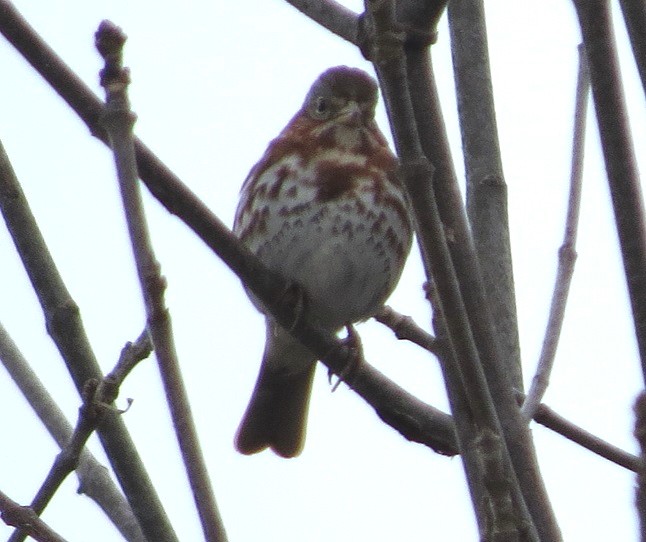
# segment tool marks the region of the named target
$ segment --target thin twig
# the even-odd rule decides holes
[[[534,419],[536,422],[594,453],[628,470],[637,472],[641,463],[640,458],[596,436],[562,417],[547,405],[541,404],[536,413]],[[519,398],[522,400],[522,394]]]
[[[87,381],[101,381],[103,376],[82,324],[79,308],[71,297],[57,269],[4,150],[0,143],[0,208],[23,264],[41,304],[45,317],[47,329],[59,350],[81,396]],[[148,539],[160,542],[177,542],[176,536],[121,417],[116,413],[107,413],[97,432],[108,458],[142,530]],[[4,6],[0,4],[0,22],[2,18]]]
[[[7,525],[15,527],[25,531],[31,537],[39,542],[67,542],[64,538],[59,535],[39,518],[30,507],[21,506],[6,495],[0,491],[0,516]]]
[[[16,385],[57,444],[62,449],[70,440],[73,430],[63,413],[23,356],[2,325],[0,323],[0,360]],[[108,471],[85,447],[81,453],[78,465],[75,471],[79,481],[78,492],[86,495],[97,503],[126,540],[130,542],[145,542],[145,539],[128,503],[116,486]]]
[[[639,472],[640,458],[613,445],[567,420],[545,404],[540,404],[535,414],[534,421],[594,453],[616,464],[634,472]],[[409,316],[402,315],[389,308],[387,309],[394,314],[386,318],[376,318],[382,323],[391,329],[399,339],[411,341],[424,349],[428,344],[433,345],[433,352],[442,357],[442,341],[424,330]],[[521,402],[526,398],[520,390],[517,394],[518,401]],[[401,333],[401,321],[405,322],[405,333]]]
[[[438,346],[436,338],[423,330],[418,326],[410,316],[404,315],[396,311],[391,306],[384,306],[379,313],[374,316],[375,320],[390,328],[399,340],[408,340],[420,346],[435,355],[439,355],[440,350]]]
[[[527,421],[533,419],[547,389],[555,359],[576,259],[576,241],[581,198],[586,118],[590,83],[586,57],[583,47],[579,45],[579,68],[577,84],[574,123],[570,188],[563,243],[558,252],[558,265],[554,289],[546,331],[535,375],[521,410]]]
[[[609,0],[574,0],[589,64],[592,92],[614,212],[630,300],[643,377],[646,383],[646,224],[642,192],[622,85],[618,54],[614,34]]]
[[[164,299],[165,283],[151,243],[138,182],[133,133],[134,116],[130,109],[127,92],[129,73],[122,65],[122,51],[126,38],[121,29],[108,21],[103,21],[96,34],[96,47],[105,61],[105,66],[101,73],[101,85],[106,89],[106,108],[103,123],[109,135],[114,155],[124,209],[147,315],[149,332],[154,345],[155,351],[178,441],[206,540],[210,542],[225,542],[227,538],[223,523],[217,507],[192,414],[177,357],[170,318]]]
[[[99,384],[98,395],[103,396],[107,394],[101,388],[108,386],[118,390],[125,379],[138,363],[148,357],[152,351],[153,347],[148,330],[144,329],[134,343],[130,342],[126,343],[114,368]]]
[[[118,394],[119,387],[130,370],[140,361],[148,357],[152,349],[148,335],[145,331],[134,344],[129,342],[123,349],[114,371],[105,377],[101,382],[89,381],[86,386],[83,405],[79,409],[79,415],[76,426],[68,442],[57,456],[47,476],[33,500],[30,506],[34,513],[40,516],[68,475],[76,469],[86,442],[100,423],[106,413],[115,410],[112,405]],[[22,542],[29,533],[21,529],[13,533],[8,542]]]
[[[326,28],[345,40],[356,43],[358,32],[359,18],[357,14],[333,0],[318,0],[314,2],[310,0],[287,0],[287,2],[297,9],[322,26]]]

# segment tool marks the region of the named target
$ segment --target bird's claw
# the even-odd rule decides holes
[[[342,381],[347,381],[353,376],[363,360],[363,352],[361,340],[359,335],[351,324],[346,324],[347,336],[343,341],[349,352],[348,358],[345,366],[338,375],[338,379],[334,384],[332,388],[332,392],[336,391]],[[332,379],[333,373],[329,370],[328,375],[329,384],[332,384]]]

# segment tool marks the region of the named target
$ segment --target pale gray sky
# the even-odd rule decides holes
[[[264,325],[233,274],[184,226],[145,194],[153,238],[169,286],[167,300],[173,317],[178,349],[217,498],[231,541],[267,540],[296,541],[475,540],[475,527],[459,458],[448,459],[404,440],[343,385],[331,395],[324,369],[317,374],[306,447],[300,459],[285,461],[268,452],[248,458],[235,453],[231,442],[255,380],[264,338]],[[108,17],[129,34],[124,61],[132,70],[131,100],[138,117],[136,133],[229,225],[242,181],[267,144],[294,114],[315,76],[331,65],[345,64],[371,69],[353,47],[313,24],[284,2],[140,1],[16,0],[15,6],[97,93],[100,61],[92,42],[99,21]],[[0,134],[61,272],[79,306],[102,368],[111,369],[124,342],[138,336],[145,322],[128,246],[110,154],[6,42],[1,41]],[[540,349],[562,233],[567,190],[578,33],[572,5],[551,0],[529,5],[506,0],[487,2],[493,78],[510,209],[524,370],[530,379]],[[591,114],[576,271],[556,368],[546,402],[566,417],[618,445],[634,452],[631,406],[641,381],[594,119]],[[566,540],[635,540],[636,532],[632,475],[538,426],[533,425],[543,473]],[[143,362],[127,380],[121,396],[135,399],[125,418],[181,540],[200,540],[201,534],[169,424],[154,359]],[[73,421],[79,399],[44,329],[42,315],[6,232],[0,227],[0,319]],[[0,452],[0,490],[27,504],[47,472],[58,449],[0,370],[4,443]],[[437,407],[447,409],[444,391],[436,361],[408,344],[398,343],[388,330],[372,322],[360,327],[368,360],[405,387]],[[76,479],[69,479],[43,517],[68,540],[114,541],[119,537],[87,498],[75,495]],[[462,171],[445,19],[433,52],[458,170]],[[421,294],[423,276],[415,253],[390,304],[426,326],[431,316]],[[638,158],[644,155],[645,101],[618,21],[632,125],[636,128]],[[378,122],[388,131],[383,109]],[[0,525],[0,539],[11,531]],[[358,12],[361,2],[347,3]]]

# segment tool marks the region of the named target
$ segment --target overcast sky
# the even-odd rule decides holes
[[[234,275],[178,220],[169,215],[146,193],[146,203],[157,255],[169,284],[167,300],[173,319],[180,358],[217,499],[231,541],[295,541],[476,540],[475,526],[459,458],[440,457],[384,425],[369,407],[343,385],[332,395],[323,369],[316,374],[306,447],[301,458],[285,461],[267,452],[249,458],[236,454],[231,441],[255,380],[264,341],[264,325]],[[124,61],[132,70],[131,100],[138,119],[135,132],[225,221],[231,225],[241,183],[266,146],[298,109],[311,82],[327,67],[344,64],[371,69],[352,46],[318,27],[284,2],[142,1],[16,0],[16,6],[49,43],[98,94],[99,58],[92,39],[101,19],[111,19],[129,35]],[[60,270],[77,304],[103,370],[111,370],[124,343],[140,335],[144,318],[109,152],[6,42],[1,41],[0,135]],[[524,369],[528,384],[540,350],[562,234],[569,173],[572,119],[579,34],[570,2],[548,0],[532,4],[494,0],[487,5],[491,61],[505,174],[509,187],[511,227]],[[621,447],[634,451],[632,403],[642,383],[594,119],[590,114],[577,267],[556,366],[546,402],[564,416]],[[636,540],[632,474],[533,424],[543,474],[566,540]],[[181,540],[200,540],[201,534],[169,421],[153,357],[140,365],[124,384],[121,396],[135,399],[125,418]],[[72,421],[80,400],[44,328],[42,314],[6,232],[0,227],[0,319]],[[4,373],[0,371],[4,439],[0,451],[0,489],[18,502],[29,503],[58,450]],[[388,330],[369,322],[360,328],[368,361],[427,402],[447,410],[447,402],[436,360],[410,345],[397,342]],[[89,499],[76,495],[76,479],[70,477],[43,517],[68,540],[114,541],[120,538]],[[446,19],[433,54],[458,171],[462,175]],[[431,315],[421,293],[423,275],[415,249],[391,304],[427,327]],[[644,99],[616,12],[628,100],[639,160],[646,149]],[[387,131],[386,117],[380,108],[378,122]],[[11,532],[0,525],[0,540]],[[347,3],[358,12],[361,2]],[[95,438],[91,448],[101,457]]]

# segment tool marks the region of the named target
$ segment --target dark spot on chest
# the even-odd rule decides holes
[[[297,215],[302,215],[306,213],[311,207],[311,202],[307,201],[308,202],[296,203],[292,205],[285,205],[278,210],[278,216],[285,218],[291,217]]]
[[[283,185],[285,181],[289,176],[291,172],[290,168],[287,166],[281,166],[276,172],[276,176],[269,188],[267,195],[270,199],[278,199]]]
[[[317,190],[316,195],[316,200],[320,202],[327,202],[338,199],[347,195],[354,190],[358,183],[359,178],[364,177],[365,179],[367,173],[366,168],[356,164],[340,163],[332,160],[320,161],[317,167],[315,177]]]
[[[246,241],[247,239],[259,236],[263,236],[267,231],[267,222],[269,215],[269,209],[265,206],[252,210],[252,216],[246,222],[246,226],[241,229],[237,229],[236,233],[241,240]]]

